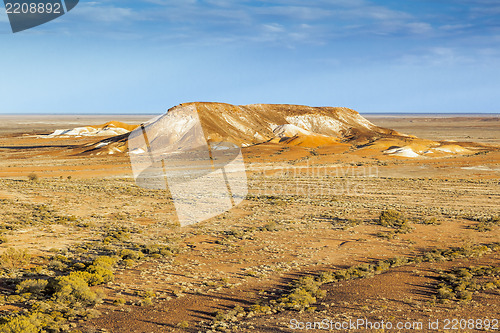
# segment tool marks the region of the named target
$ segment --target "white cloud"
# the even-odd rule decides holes
[[[112,23],[124,21],[129,21],[137,18],[137,16],[133,9],[129,8],[117,7],[96,2],[80,2],[78,9],[73,11],[72,14],[77,17],[83,18],[85,20],[90,21],[94,21],[106,23]]]
[[[494,3],[487,0],[456,0],[462,3],[469,3],[469,8],[456,17],[446,12],[434,12],[420,8],[418,11],[406,12],[396,4],[372,0],[206,0],[96,0],[91,2],[80,2],[79,6],[72,12],[71,20],[76,20],[76,24],[86,25],[88,29],[71,29],[67,31],[91,31],[108,36],[140,36],[154,41],[162,40],[170,43],[191,44],[258,43],[297,48],[304,45],[330,45],[347,40],[361,41],[379,37],[389,39],[393,37],[414,38],[428,47],[438,38],[448,37],[452,40],[457,40],[457,36],[481,34],[481,29],[486,29],[464,17],[473,10],[472,6],[480,7],[486,1],[489,7],[495,7]],[[66,27],[62,22],[61,32]]]
[[[399,59],[399,63],[407,65],[416,65],[420,66],[424,65],[429,66],[435,66],[440,67],[472,64],[478,61],[478,53],[475,51],[471,53],[461,49],[446,47],[432,47],[422,51],[404,55]]]
[[[413,22],[407,24],[409,31],[415,34],[425,34],[429,33],[433,31],[432,25],[428,23],[420,22]]]
[[[471,24],[447,24],[439,27],[441,30],[449,32],[462,31],[465,29],[473,27],[473,25]]]
[[[263,26],[264,30],[265,30],[271,33],[281,33],[286,31],[282,25],[277,23],[274,23],[270,24],[264,24]]]

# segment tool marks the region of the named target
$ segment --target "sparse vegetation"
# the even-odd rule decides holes
[[[350,218],[341,218],[336,216],[332,217],[328,215],[321,215],[320,218],[331,220],[335,229],[347,230],[354,227],[359,225],[362,224],[362,221],[358,219]]]
[[[23,294],[28,293],[33,294],[37,296],[41,296],[45,290],[48,284],[48,280],[37,279],[33,279],[35,280],[28,279],[30,280],[25,280],[20,283],[16,286],[16,292],[19,294]]]
[[[340,270],[324,272],[316,276],[306,275],[291,283],[289,290],[276,299],[271,299],[266,305],[256,304],[240,311],[218,312],[214,314],[214,321],[212,328],[218,328],[221,322],[235,321],[238,316],[252,316],[258,313],[274,313],[286,310],[305,311],[314,311],[318,299],[325,296],[325,292],[321,289],[321,285],[348,280],[371,277],[377,274],[381,274],[392,268],[425,262],[445,261],[467,258],[480,257],[492,251],[500,251],[500,243],[487,245],[467,246],[460,248],[434,250],[414,258],[398,257],[380,261],[370,264],[363,264]],[[454,295],[455,287],[442,284],[438,292],[439,297],[458,298],[466,300],[470,298],[470,291],[461,287],[457,289],[458,293]],[[487,268],[483,267],[474,270],[475,275],[492,275],[497,279],[500,269],[491,267]],[[498,280],[494,280],[494,286],[488,282],[484,288],[498,288]],[[446,278],[446,281],[455,281],[455,278]]]
[[[493,230],[494,227],[499,226],[500,226],[500,216],[496,215],[497,216],[467,216],[466,218],[471,221],[477,222],[477,224],[472,225],[468,228],[475,230],[479,232],[485,232]]]
[[[408,219],[400,212],[395,210],[385,210],[380,213],[378,220],[378,224],[383,226],[392,228],[397,229],[400,233],[405,233],[411,230]]]
[[[442,223],[435,217],[432,217],[428,218],[412,218],[411,221],[416,224],[429,225],[439,225]]]
[[[34,279],[23,279],[16,284],[15,291],[16,295],[9,296],[6,302],[31,304],[30,310],[21,315],[0,316],[0,332],[22,333],[27,332],[38,332],[42,330],[59,332],[68,320],[74,319],[76,315],[83,317],[92,316],[95,312],[88,310],[100,302],[103,293],[98,290],[94,290],[90,287],[110,282],[114,279],[113,270],[118,258],[103,256],[98,256],[89,263],[77,263],[70,265],[71,259],[61,255],[56,255],[51,262],[57,261],[62,265],[56,269],[50,266],[46,267],[65,274],[54,277],[50,272],[42,278]],[[8,249],[1,257],[2,268],[8,271],[15,269],[25,268],[29,262],[30,256],[24,251]]]
[[[31,173],[27,176],[29,180],[29,181],[34,182],[40,181],[39,180],[39,178],[37,174],[35,173]]]
[[[13,248],[8,248],[0,257],[0,268],[10,272],[23,269],[29,264],[31,256],[26,250],[17,249]]]
[[[382,226],[394,229],[394,230],[386,232],[379,232],[375,235],[381,238],[385,238],[389,240],[396,238],[400,234],[405,234],[409,233],[413,231],[413,227],[411,227],[410,222],[401,212],[394,210],[385,210],[380,213],[377,223]]]
[[[119,299],[115,299],[113,302],[113,304],[114,304],[118,306],[122,306],[126,304],[126,300],[123,298],[117,298]]]
[[[134,186],[131,179],[67,179],[52,179],[44,173],[43,181],[34,182],[0,179],[2,219],[0,223],[0,234],[9,242],[2,244],[1,254],[9,247],[26,247],[34,255],[10,269],[1,266],[3,295],[0,295],[0,304],[11,312],[1,314],[0,325],[30,322],[48,332],[72,332],[73,326],[85,331],[85,321],[99,315],[99,310],[115,318],[133,309],[130,316],[143,312],[153,313],[177,297],[207,297],[208,302],[217,302],[218,294],[237,293],[239,307],[217,313],[222,325],[227,322],[245,326],[249,317],[284,312],[278,316],[288,315],[290,311],[333,311],[333,303],[329,309],[322,304],[331,298],[322,298],[330,280],[336,285],[362,284],[370,281],[343,282],[382,274],[393,268],[423,262],[440,262],[489,252],[476,246],[466,249],[436,250],[414,258],[396,257],[389,261],[387,256],[414,253],[424,247],[442,246],[448,242],[455,244],[469,237],[475,241],[493,239],[494,233],[483,235],[463,228],[463,224],[480,225],[480,218],[494,232],[496,228],[491,198],[476,207],[447,204],[467,191],[468,198],[477,193],[492,193],[498,184],[491,180],[448,180],[422,179],[327,177],[320,181],[310,176],[304,178],[304,184],[310,189],[349,183],[367,187],[367,196],[341,189],[332,194],[291,195],[282,193],[265,195],[254,193],[237,208],[208,222],[186,228],[177,227],[165,191],[147,191]],[[435,192],[429,192],[436,204],[422,204],[420,197],[404,197],[409,189],[418,189],[424,183]],[[356,260],[367,261],[361,265],[328,271],[335,253],[335,264],[339,263],[337,254],[352,253],[357,255],[344,258],[347,266]],[[306,274],[288,285],[266,290],[268,283],[295,274]],[[458,294],[452,289],[451,302],[476,296],[470,289]],[[169,318],[169,325],[175,328],[185,317]],[[96,258],[111,257],[116,264],[99,263]],[[200,331],[199,323],[185,322],[191,331]],[[398,197],[395,201],[376,198],[380,190],[384,197]],[[418,232],[401,235],[407,228],[417,227]],[[121,277],[114,282],[115,268],[128,279]],[[287,178],[280,175],[272,186],[281,184]],[[377,233],[391,241],[380,241],[373,236]],[[375,311],[375,304],[366,304],[366,311]],[[144,291],[152,285],[155,289],[152,296]],[[481,289],[486,293],[497,293],[498,289]],[[221,330],[231,331],[232,326],[220,326]],[[265,291],[249,291],[255,285]],[[476,219],[464,224],[466,216]],[[367,258],[384,258],[372,262]],[[490,281],[483,287],[493,288]],[[442,227],[434,227],[442,222],[447,224]],[[316,275],[318,269],[327,271]]]
[[[474,294],[500,288],[500,267],[486,266],[479,266],[481,267],[459,268],[455,268],[448,272],[441,272],[439,277],[440,283],[436,285],[437,292],[437,296],[441,301],[445,302],[449,300],[468,302],[472,300]]]
[[[0,319],[0,333],[38,333],[45,327],[47,328],[56,326],[54,320],[50,316],[37,312],[27,315],[22,315],[18,316],[6,317]]]

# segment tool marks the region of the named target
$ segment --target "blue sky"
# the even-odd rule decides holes
[[[216,101],[236,104],[279,103],[350,107],[362,113],[377,112],[417,112],[434,113],[457,112],[500,112],[500,2],[496,0],[260,0],[105,0],[89,1],[81,0],[79,5],[63,17],[25,32],[12,34],[3,7],[0,16],[0,113],[160,113],[177,104],[192,101]]]

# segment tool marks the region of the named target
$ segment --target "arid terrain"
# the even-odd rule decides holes
[[[299,331],[400,332],[473,332],[500,331],[500,117],[496,115],[461,116],[375,115],[362,117],[350,109],[259,105],[236,107],[223,104],[195,103],[208,140],[223,140],[241,144],[248,180],[248,195],[242,203],[228,212],[201,223],[180,228],[169,191],[139,188],[133,179],[124,126],[145,123],[154,116],[0,116],[0,332],[174,332],[295,332]]]

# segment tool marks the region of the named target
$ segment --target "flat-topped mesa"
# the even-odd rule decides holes
[[[192,126],[193,111],[195,111],[200,122],[206,142],[230,142],[243,147],[249,146],[266,142],[308,147],[314,147],[344,143],[352,143],[356,145],[366,144],[381,138],[411,138],[393,130],[384,128],[374,125],[354,110],[342,107],[312,107],[300,105],[274,104],[257,104],[236,106],[231,104],[208,102],[184,103],[169,109],[167,113],[150,120],[144,126],[158,129],[167,126],[162,137],[163,144],[170,142],[182,146],[184,141],[191,146],[193,140],[186,131],[186,126]],[[115,122],[111,122],[94,128],[86,127],[100,133],[112,133],[118,128],[127,133],[119,132],[120,136],[102,140],[98,143],[85,146],[85,152],[95,154],[113,154],[127,151],[127,144],[128,131],[132,131],[138,125],[131,125]]]
[[[280,141],[285,142],[287,138],[309,136],[322,137],[321,144],[357,140],[364,140],[374,138],[397,136],[406,136],[393,130],[379,127],[371,123],[354,110],[341,107],[313,107],[298,105],[274,104],[257,104],[237,106],[223,103],[201,102],[185,103],[172,108],[167,112],[182,112],[183,108],[195,106],[206,136],[209,141],[227,141],[245,146],[270,141]],[[323,137],[330,137],[326,142]]]
[[[329,146],[346,147],[364,156],[389,156],[401,158],[424,158],[473,153],[491,148],[463,143],[457,143],[453,146],[448,142],[437,142],[399,133],[393,130],[374,125],[354,110],[342,107],[312,107],[300,105],[272,104],[257,104],[236,106],[231,104],[207,102],[195,102],[181,104],[172,108],[165,114],[157,117],[143,124],[151,144],[156,144],[167,150],[189,149],[209,143],[228,142],[244,147],[265,143],[311,148]],[[118,129],[127,133],[101,140],[95,143],[81,145],[80,152],[94,155],[123,154],[130,153],[128,148],[129,131],[134,129],[137,125],[127,125],[122,123],[112,122],[97,127],[97,133],[112,133]]]

